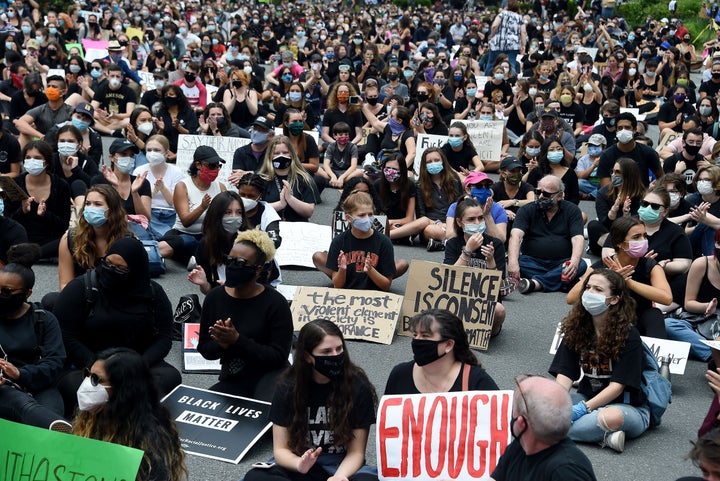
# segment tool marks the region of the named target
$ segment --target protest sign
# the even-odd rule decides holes
[[[468,135],[474,146],[481,161],[500,161],[505,124],[500,120],[488,121],[472,120],[474,121],[464,120],[454,120],[463,123],[467,126]]]
[[[435,147],[440,148],[447,142],[448,138],[447,136],[436,135],[432,134],[418,134],[416,141],[416,152],[413,164],[413,171],[417,173],[419,172],[422,156],[425,150],[431,147]]]
[[[598,48],[580,47],[582,48],[578,48],[578,53],[587,53],[592,59],[594,61],[596,57],[598,52]]]
[[[128,481],[135,480],[144,451],[129,447],[53,431],[0,419],[0,459],[4,460],[4,466],[0,474],[0,480],[14,481],[26,479],[35,481],[68,479],[79,480],[105,480]]]
[[[284,240],[279,248],[277,249],[275,258],[280,266],[293,266],[313,268],[315,267],[312,260],[312,254],[317,251],[328,250],[331,240],[331,227],[327,225],[323,225],[306,222],[292,222],[280,221],[280,235]]]
[[[206,374],[219,373],[221,369],[220,359],[210,360],[206,359],[198,352],[197,347],[199,341],[200,329],[200,323],[183,323],[183,373],[189,373]]]
[[[346,220],[344,211],[333,211],[332,234],[333,239],[339,234],[349,229],[350,229],[350,223]],[[372,228],[377,232],[381,234],[385,234],[387,223],[387,216],[383,215],[375,215],[373,218]]]
[[[296,292],[300,286],[287,284],[280,284],[276,286],[276,290],[285,297],[285,298],[289,303],[293,301]]]
[[[684,375],[689,353],[690,344],[685,342],[641,336],[642,341],[647,345],[654,354],[657,360],[660,365],[666,357],[670,362],[670,372],[673,374]],[[564,337],[561,332],[562,323],[559,321],[554,335],[550,350],[550,354],[555,355]]]
[[[152,72],[145,71],[141,71],[141,70],[136,72],[141,79],[142,83],[146,86],[147,90],[155,90],[154,76]]]
[[[655,150],[658,152],[664,148],[670,143],[677,139],[682,137],[682,132],[669,132],[662,136],[659,143]]]
[[[25,200],[29,197],[27,193],[15,182],[14,178],[6,176],[0,176],[0,190],[4,191],[5,195],[13,202],[20,202]]]
[[[495,469],[499,459],[511,441],[510,421],[512,413],[513,391],[472,391],[452,393],[383,396],[379,405],[376,433],[376,446],[379,480],[397,479],[422,481],[440,479],[451,479],[466,480],[472,479],[487,480]]]
[[[206,91],[206,103],[208,104],[213,103],[213,96],[218,92],[219,88],[213,85],[207,84],[209,85],[205,85]]]
[[[84,59],[88,64],[94,60],[98,59],[102,59],[108,55],[107,47],[109,42],[106,40],[102,40],[82,39],[82,44],[85,51],[85,55]]]
[[[496,304],[502,279],[502,271],[453,266],[425,261],[412,260],[408,274],[408,280],[402,307],[402,317],[397,329],[400,335],[412,336],[409,325],[410,319],[415,315],[430,309],[445,309],[456,315],[462,320],[469,338],[470,347],[486,350],[491,332]]]
[[[490,77],[488,76],[477,76],[476,74],[475,79],[477,86],[478,92],[478,96],[482,96],[484,93],[485,88],[487,83],[490,79]]]
[[[64,69],[48,69],[46,76],[46,78],[53,76],[59,76],[65,79],[65,77],[66,73]]]
[[[201,389],[180,384],[162,400],[163,405],[168,409],[177,426],[182,449],[187,453],[237,464],[270,427],[269,414],[270,403]]]
[[[231,137],[181,134],[178,138],[178,143],[176,167],[185,173],[193,161],[193,156],[196,149],[201,145],[210,146],[214,148],[219,156],[225,160],[225,165],[223,163],[217,180],[229,187],[228,179],[232,171],[233,156],[236,150],[241,147],[250,143],[250,139]]]
[[[319,318],[328,319],[336,323],[346,338],[370,341],[390,345],[398,321],[402,300],[402,296],[381,291],[323,288],[303,286],[296,291],[291,308],[295,331],[300,330],[306,323]]]

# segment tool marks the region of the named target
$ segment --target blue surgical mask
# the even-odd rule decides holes
[[[284,82],[288,83],[292,82],[293,78],[292,74],[283,74],[281,78]]]
[[[427,172],[431,175],[435,175],[438,174],[443,171],[443,166],[442,162],[434,162],[426,164],[426,168]]]
[[[491,197],[492,193],[491,189],[484,187],[473,187],[471,190],[471,196],[474,198],[482,205],[486,204],[487,199]]]
[[[267,141],[268,137],[268,133],[254,130],[252,130],[251,133],[251,142],[256,145],[263,144]]]
[[[1,199],[0,197],[0,215],[1,217],[4,213],[4,199]]]
[[[290,91],[288,95],[290,101],[295,102],[300,102],[302,98],[302,93],[300,92],[294,91]]]
[[[26,158],[24,161],[24,167],[28,174],[32,176],[36,176],[41,174],[44,170],[45,166],[44,167],[44,162],[42,159],[30,158]]]
[[[448,143],[452,148],[456,148],[460,147],[463,143],[464,142],[462,137],[449,137],[448,139]]]
[[[587,151],[588,149],[588,154],[591,156],[597,156],[601,154],[602,152],[602,147],[598,146],[589,145]]]
[[[472,224],[466,223],[464,226],[464,233],[469,236],[478,233],[483,234],[486,229],[486,222],[482,222],[478,224]]]
[[[652,224],[657,223],[660,219],[660,211],[654,209],[649,205],[645,207],[640,207],[638,210],[638,215],[641,221],[647,224]]]
[[[541,152],[541,148],[533,148],[527,147],[525,150],[526,154],[531,157],[535,157],[539,155]]]
[[[352,219],[352,226],[362,232],[368,232],[372,227],[373,221],[373,217],[365,217],[363,218],[356,218]]]
[[[475,88],[470,88],[466,90],[466,93],[468,97],[475,97],[477,94],[477,89]]]
[[[491,121],[495,118],[494,117],[493,115],[480,115],[479,118],[479,120],[484,121]]]
[[[86,221],[93,227],[98,227],[104,224],[108,220],[105,214],[107,209],[103,208],[90,206],[86,206],[83,210],[83,216]]]
[[[128,174],[132,172],[135,162],[135,157],[118,157],[116,163],[116,167],[121,173]]]
[[[90,123],[76,118],[72,118],[72,125],[79,130],[84,131],[88,129],[90,125]]]
[[[564,152],[560,151],[555,151],[551,152],[547,152],[547,158],[550,163],[556,164],[561,162],[564,156]]]

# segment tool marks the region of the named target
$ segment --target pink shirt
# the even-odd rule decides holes
[[[190,105],[194,108],[196,107],[205,108],[207,104],[207,94],[206,89],[202,83],[198,80],[196,80],[193,86],[187,86],[184,79],[180,79],[173,84],[180,87],[188,101]]]

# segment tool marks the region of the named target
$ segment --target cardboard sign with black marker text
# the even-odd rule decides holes
[[[483,350],[487,350],[492,328],[495,309],[498,300],[502,275],[502,271],[453,266],[425,261],[413,260],[408,273],[408,280],[402,307],[402,317],[398,327],[398,335],[412,336],[409,326],[410,319],[415,315],[430,309],[445,309],[456,315],[463,321],[471,347]]]

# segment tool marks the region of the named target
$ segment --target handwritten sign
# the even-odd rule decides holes
[[[64,80],[66,73],[64,69],[49,69],[47,73],[46,78],[53,76],[59,76],[63,78]]]
[[[141,79],[143,85],[146,86],[147,90],[155,90],[154,76],[152,72],[144,71],[140,70],[136,72]]]
[[[682,133],[674,132],[669,132],[662,136],[655,151],[660,151],[669,144],[675,140],[682,137]]]
[[[18,185],[12,177],[4,176],[0,176],[0,190],[4,191],[5,195],[13,202],[20,202],[25,200],[29,197],[27,193]]]
[[[598,48],[580,47],[582,48],[578,48],[578,53],[587,53],[592,59],[594,61],[596,57],[598,52]]]
[[[294,322],[294,329],[298,332],[306,323],[319,318],[328,319],[336,323],[346,338],[363,340],[390,345],[398,321],[402,302],[402,296],[385,292],[365,290],[361,290],[326,288],[303,286],[296,291],[291,308]]]
[[[193,161],[194,152],[199,146],[204,145],[213,147],[221,158],[225,160],[225,164],[222,164],[218,179],[222,183],[229,187],[228,179],[232,171],[232,165],[234,153],[237,149],[250,143],[250,139],[231,137],[196,135],[189,135],[181,134],[178,138],[178,148],[176,165],[182,172],[186,172]]]
[[[188,373],[219,373],[221,369],[220,360],[210,360],[206,359],[198,352],[197,347],[199,341],[200,329],[200,323],[183,323],[183,372]]]
[[[490,339],[496,304],[498,300],[502,275],[500,271],[446,265],[432,262],[413,260],[410,266],[406,290],[402,308],[402,321],[398,326],[398,334],[408,336],[412,335],[409,324],[413,316],[429,309],[445,309],[456,315],[462,320],[469,338],[470,347],[486,350]]]
[[[472,121],[466,120],[456,120],[453,122],[461,122],[466,124],[469,136],[477,152],[480,159],[484,161],[493,160],[500,161],[505,126],[504,122],[500,120],[492,121],[484,121],[476,120]]]
[[[312,259],[312,254],[317,251],[328,250],[331,240],[331,227],[328,225],[323,225],[306,222],[292,222],[280,221],[280,234],[283,239],[286,239],[277,250],[275,258],[280,266],[297,266],[302,267],[315,268]]]
[[[206,91],[206,103],[209,104],[213,102],[213,96],[218,92],[219,88],[213,85],[205,85]]]
[[[378,460],[378,474],[380,480],[419,480],[449,479],[466,480],[471,479],[488,480],[499,459],[511,441],[510,421],[512,413],[513,391],[503,391],[474,391],[453,393],[382,396],[379,406],[376,433],[376,449]]]
[[[642,341],[647,345],[654,354],[657,360],[658,364],[662,364],[663,360],[669,359],[670,363],[670,370],[671,374],[683,375],[685,371],[690,349],[690,343],[665,339],[660,339],[651,337],[641,336]],[[562,322],[558,322],[549,353],[555,355],[564,337],[561,332]]]
[[[446,142],[447,144],[448,137],[439,135],[429,134],[418,134],[416,142],[416,153],[413,164],[413,172],[420,172],[421,159],[425,150],[432,147],[441,148]]]
[[[168,410],[178,429],[182,448],[187,453],[237,464],[270,427],[269,414],[270,403],[201,389],[180,384],[161,401]]]
[[[107,480],[128,481],[135,480],[144,451],[115,444],[56,432],[27,425],[20,424],[0,419],[0,459],[4,460],[0,479],[10,481],[27,479],[40,480],[60,479],[87,480]]]
[[[333,211],[332,234],[333,240],[337,235],[350,229],[350,224],[346,219],[345,213],[341,211]],[[372,228],[377,232],[384,235],[387,224],[387,216],[381,215],[375,215],[373,218]]]

